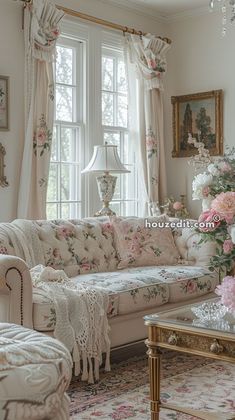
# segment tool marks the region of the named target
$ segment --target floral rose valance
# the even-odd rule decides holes
[[[28,39],[29,47],[29,51],[31,51],[33,57],[43,61],[50,61],[53,57],[56,41],[60,33],[59,22],[65,13],[57,8],[51,1],[47,0],[32,0],[34,1],[26,6],[28,8],[30,13],[26,14],[26,19],[30,19],[30,25],[28,25],[29,30],[27,35]]]
[[[127,47],[130,62],[135,64],[138,79],[144,79],[145,83],[145,87],[149,90],[156,88],[163,90],[163,84],[162,80],[166,72],[167,68],[166,57],[165,59],[166,53],[170,47],[170,45],[164,41],[150,34],[145,35],[147,36],[141,37],[134,35],[130,35],[126,37]]]

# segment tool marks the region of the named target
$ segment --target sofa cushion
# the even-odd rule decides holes
[[[145,267],[131,268],[116,272],[89,274],[74,277],[74,281],[81,284],[99,287],[108,291],[110,296],[110,303],[108,311],[108,316],[113,317],[117,315],[123,315],[153,308],[153,312],[158,307],[168,302],[183,302],[206,294],[214,290],[217,283],[216,277],[205,268],[201,267],[185,266],[169,266],[151,267]],[[37,289],[34,289],[33,297],[34,319],[34,328],[40,331],[53,331],[56,319],[54,306],[45,293]]]
[[[173,236],[170,228],[150,227],[146,226],[146,222],[150,224],[154,222],[156,224],[160,222],[164,223],[165,219],[164,215],[159,217],[152,217],[147,219],[134,217],[125,219],[116,217],[112,218],[112,222],[114,229],[114,236],[117,252],[120,259],[118,266],[118,268],[159,265],[170,265],[177,264],[180,255],[175,245]]]
[[[36,227],[43,251],[46,266],[50,266],[56,269],[63,269],[69,277],[76,276],[76,275],[91,272],[99,272],[112,271],[116,269],[118,261],[116,251],[113,244],[113,237],[112,226],[107,222],[102,222],[97,219],[91,219],[88,221],[84,220],[73,220],[67,221],[63,220],[49,221],[40,221],[34,222]]]

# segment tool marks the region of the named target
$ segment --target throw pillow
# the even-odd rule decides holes
[[[114,230],[114,238],[117,251],[120,261],[118,265],[118,269],[132,267],[156,265],[175,265],[180,257],[179,253],[175,245],[171,229],[167,227],[156,227],[156,223],[168,220],[167,216],[161,216],[157,217],[142,218],[132,217],[125,218],[117,217],[112,217],[111,220]],[[153,224],[154,227],[148,227],[149,223]],[[148,220],[148,226],[146,223]]]

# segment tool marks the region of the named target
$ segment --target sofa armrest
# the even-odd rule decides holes
[[[176,235],[175,240],[176,245],[179,251],[182,258],[192,265],[205,266],[210,266],[210,261],[212,256],[216,255],[216,246],[217,248],[216,242],[211,241],[200,243],[201,239],[201,235],[193,228],[183,228],[180,234]]]
[[[32,283],[29,270],[25,262],[20,258],[13,256],[0,254],[0,286],[1,306],[8,306],[5,310],[5,315],[7,314],[7,319],[1,321],[18,324],[29,328],[33,328],[33,324],[32,315],[33,311],[32,296]]]

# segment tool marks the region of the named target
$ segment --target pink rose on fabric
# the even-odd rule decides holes
[[[39,130],[37,134],[37,141],[40,145],[44,145],[47,139],[47,135],[44,129],[43,128]]]
[[[0,254],[8,255],[8,252],[6,247],[5,246],[1,246],[0,249]]]
[[[102,233],[105,234],[113,233],[113,225],[111,223],[107,222],[108,223],[103,223],[102,226]]]
[[[204,226],[200,225],[198,229],[202,232],[211,232],[215,230],[221,223],[221,216],[215,210],[211,209],[204,212],[200,215],[198,220],[199,224],[204,222]]]
[[[152,69],[156,69],[157,65],[155,60],[153,59],[149,59],[148,62],[148,66]]]
[[[223,280],[222,284],[216,287],[215,293],[220,296],[221,296],[221,301],[229,310],[234,311],[235,311],[235,277],[229,276],[228,276],[223,279]]]
[[[224,193],[222,192],[213,200],[211,204],[211,208],[221,215],[221,218],[225,220],[228,224],[231,224],[235,215],[235,192],[228,192]]]
[[[53,256],[56,258],[60,258],[61,257],[60,252],[58,248],[55,248],[53,251]]]
[[[233,249],[234,248],[234,244],[233,244],[232,240],[225,240],[223,244],[223,250],[225,254],[229,254]]]
[[[74,232],[73,233],[73,229],[63,225],[57,228],[57,236],[59,239],[63,238],[65,239],[69,237],[72,237]]]
[[[197,287],[196,283],[194,282],[196,281],[191,280],[193,281],[189,281],[187,284],[187,291],[190,293],[194,293],[196,291]]]
[[[85,271],[90,271],[91,267],[89,263],[85,262],[87,263],[84,263],[80,264],[80,268]]]
[[[174,210],[178,211],[182,210],[183,206],[181,202],[177,202],[177,201],[173,203],[173,206]]]

